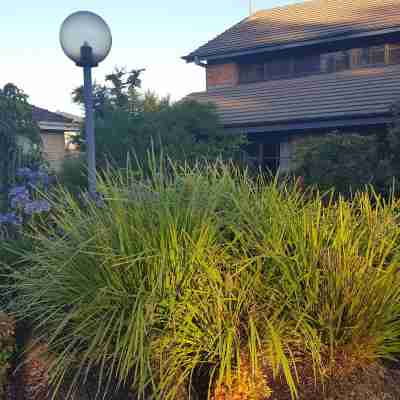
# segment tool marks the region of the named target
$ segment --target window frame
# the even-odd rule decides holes
[[[266,60],[262,62],[252,63],[238,63],[239,73],[239,84],[247,84],[265,81],[269,81],[316,75],[321,74],[342,72],[348,70],[368,67],[393,65],[400,64],[400,42],[394,43],[386,43],[382,45],[374,45],[363,47],[357,47],[345,50],[341,50],[334,52],[323,53],[307,55],[303,59],[319,57],[319,66],[318,70],[306,72],[306,70],[300,71],[296,71],[296,61],[301,59],[293,56],[285,58],[279,58]],[[243,75],[242,69],[247,67],[256,66],[262,66],[262,78],[255,77],[254,80],[243,79]],[[289,64],[289,72],[275,75],[270,73],[267,67],[275,62],[278,63],[280,62]],[[344,54],[347,60],[345,63],[346,67],[342,69],[338,69],[336,61],[332,69],[329,65],[329,56],[334,57],[335,54],[339,55],[340,53]],[[372,62],[373,50],[383,46],[384,57],[382,62]],[[392,45],[399,54],[397,62],[392,61],[391,50]],[[356,58],[355,51],[360,51]],[[323,66],[323,62],[325,62],[326,66]],[[326,61],[322,61],[325,57]]]

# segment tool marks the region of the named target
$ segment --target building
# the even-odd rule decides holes
[[[58,112],[51,112],[45,109],[34,106],[32,106],[32,112],[33,120],[38,124],[40,131],[43,147],[44,158],[49,162],[51,168],[55,170],[59,170],[63,161],[68,154],[68,138],[75,133],[79,131],[80,127],[80,122],[76,119],[78,118],[71,115],[66,116]]]
[[[188,62],[194,62],[205,69],[206,79],[206,92],[190,94],[189,98],[204,102],[215,102],[224,127],[228,132],[245,132],[251,141],[251,153],[259,164],[273,168],[289,169],[294,147],[297,141],[306,135],[320,134],[336,130],[348,132],[368,132],[378,129],[385,129],[392,120],[391,107],[400,97],[400,0],[314,0],[301,3],[257,12],[227,30],[215,38],[183,58]]]

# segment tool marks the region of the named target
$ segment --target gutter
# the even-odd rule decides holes
[[[232,125],[225,124],[223,127],[226,132],[232,134],[245,131],[245,133],[253,134],[254,133],[274,133],[299,131],[315,129],[331,129],[347,127],[351,128],[355,127],[373,125],[387,125],[393,123],[393,116],[390,114],[384,115],[371,116],[356,116],[349,118],[339,118],[335,120],[331,119],[310,120],[286,122],[272,123],[248,124]]]
[[[40,130],[47,131],[52,131],[56,133],[73,132],[79,132],[79,127],[77,124],[69,123],[56,122],[46,121],[40,121],[37,123],[40,129]]]

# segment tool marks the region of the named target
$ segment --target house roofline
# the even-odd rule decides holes
[[[180,57],[188,63],[194,62],[196,57],[200,61],[205,60],[210,61],[256,54],[267,52],[272,52],[297,48],[328,43],[334,43],[347,40],[370,37],[393,33],[400,32],[400,26],[396,26],[394,27],[365,32],[361,32],[350,34],[346,33],[339,35],[310,40],[278,44],[279,45],[265,46],[265,45],[247,49],[234,51],[218,52],[218,54],[208,54],[200,55],[196,54],[196,51],[186,56]]]
[[[224,124],[224,130],[228,133],[234,134],[243,131],[250,134],[257,133],[276,133],[294,131],[299,131],[315,129],[331,129],[348,127],[348,128],[371,125],[387,125],[393,123],[393,117],[391,113],[388,113],[384,115],[354,116],[350,118],[324,119],[324,118],[311,120],[279,122],[275,123],[268,123],[232,125]]]
[[[46,131],[50,131],[62,133],[67,132],[78,132],[80,129],[78,124],[74,123],[59,122],[45,121],[39,121],[37,123],[40,129]]]

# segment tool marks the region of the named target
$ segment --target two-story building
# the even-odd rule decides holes
[[[302,3],[257,12],[227,30],[215,38],[183,58],[188,62],[194,62],[206,70],[206,92],[190,94],[189,98],[204,102],[215,102],[225,130],[233,132],[246,132],[251,142],[251,152],[260,165],[288,170],[296,141],[305,135],[320,134],[337,130],[366,133],[386,128],[392,120],[391,106],[400,99],[400,0],[313,0]]]

